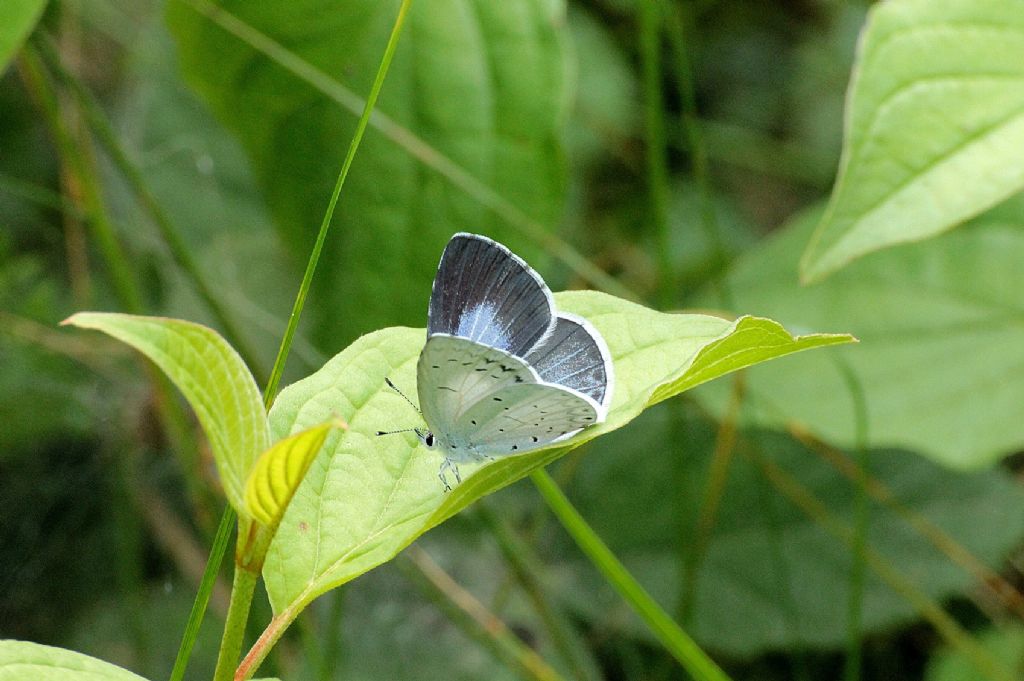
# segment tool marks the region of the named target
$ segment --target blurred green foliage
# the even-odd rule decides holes
[[[666,1],[659,42],[661,115],[667,135],[667,230],[673,285],[659,278],[655,208],[649,200],[637,0],[418,0],[341,202],[285,382],[308,375],[366,331],[392,325],[424,326],[428,290],[441,246],[458,229],[488,233],[528,259],[556,289],[587,286],[586,274],[566,263],[565,244],[645,301],[773,317],[794,331],[848,331],[862,338],[858,347],[803,354],[700,389],[696,399],[672,400],[552,469],[584,515],[642,583],[736,679],[838,679],[846,651],[858,486],[837,462],[866,461],[870,478],[893,496],[869,494],[868,567],[861,605],[864,679],[977,679],[986,664],[1020,675],[1021,572],[1020,423],[1021,203],[1015,197],[946,235],[867,256],[812,287],[798,286],[798,267],[840,166],[845,97],[869,3]],[[220,509],[211,453],[182,453],[148,373],[126,352],[99,338],[57,330],[57,322],[80,309],[117,310],[113,281],[66,157],[40,107],[42,91],[29,75],[40,41],[52,41],[65,66],[98,98],[119,140],[267,370],[270,365],[317,226],[399,3],[395,0],[224,1],[218,14],[206,0],[51,2],[27,42],[44,3],[17,0],[0,5],[0,154],[0,635],[75,648],[156,679],[166,676]],[[486,500],[487,508],[520,543],[525,575],[482,512],[468,511],[418,544],[565,679],[682,679],[669,658],[549,518],[533,491],[521,483]],[[431,587],[414,559],[402,556],[311,606],[260,672],[286,679],[523,678],[480,627],[452,613],[452,594]],[[143,291],[146,312],[216,324],[86,124],[79,103],[42,60],[62,120],[98,182]],[[881,146],[882,163],[900,157],[913,180],[919,157],[887,153],[911,142],[930,144],[932,115],[962,134],[955,103],[1001,104],[1007,121],[1019,119],[1018,100],[955,91]],[[993,175],[954,174],[943,190],[981,209],[1018,190],[1019,156],[1008,143]],[[189,678],[209,678],[223,606],[222,592],[200,638]],[[847,369],[864,392],[868,429],[861,442]],[[1019,11],[1010,0],[984,0],[970,11]],[[994,55],[1007,90],[1020,64]],[[881,3],[927,12],[932,3],[891,0]],[[253,616],[253,638],[270,613],[262,602]],[[999,39],[1021,45],[1021,32],[1004,26]],[[867,168],[863,182],[877,190],[885,179]],[[974,61],[994,58],[981,38]],[[725,461],[723,486],[708,484]],[[711,173],[694,173],[703,152]],[[697,111],[685,107],[692,86]]]

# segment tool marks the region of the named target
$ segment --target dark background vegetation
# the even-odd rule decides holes
[[[483,231],[528,257],[556,290],[590,285],[529,229],[555,234],[650,305],[670,310],[696,307],[738,312],[714,285],[730,262],[800,211],[826,199],[839,161],[845,90],[868,2],[701,0],[676,3],[652,51],[659,70],[645,73],[643,23],[633,0],[573,0],[548,34],[538,36],[535,62],[491,63],[490,90],[455,88],[454,67],[478,68],[481,58],[421,15],[406,35],[378,108],[464,161],[473,176],[502,194],[518,214],[453,185],[371,129],[347,185],[285,382],[305,376],[364,332],[390,325],[423,326],[431,277],[444,242],[455,230]],[[71,647],[158,679],[168,674],[222,503],[211,463],[191,416],[168,429],[152,371],[112,341],[56,326],[76,309],[125,310],[106,253],[82,218],[95,182],[142,293],[142,310],[221,326],[184,276],[131,185],[99,147],[80,101],[49,67],[55,110],[70,139],[62,145],[45,113],[47,94],[22,56],[0,82],[0,636]],[[234,320],[258,378],[267,373],[356,117],[282,68],[254,62],[250,51],[186,3],[85,0],[51,3],[31,43],[38,54],[51,48],[109,118],[113,133]],[[552,470],[580,510],[644,585],[736,679],[833,679],[840,674],[847,645],[847,595],[851,587],[851,550],[828,523],[851,523],[859,502],[842,464],[855,454],[782,431],[740,428],[719,488],[709,466],[736,418],[720,423],[709,403],[686,397],[655,407],[629,427],[573,453]],[[281,644],[264,671],[289,679],[506,679],[524,675],[452,601],[454,587],[429,582],[432,559],[568,679],[678,679],[684,675],[563,534],[529,485],[520,482],[429,534],[409,553],[318,601]],[[946,609],[969,633],[997,649],[1020,650],[1019,612],[984,588],[996,573],[1019,584],[1022,493],[1009,465],[970,475],[946,470],[910,451],[874,450],[871,474],[900,500],[895,509],[872,502],[869,543],[884,567],[867,573],[863,602],[863,679],[964,679],[920,601]],[[362,96],[372,80],[394,11],[362,12],[363,2],[252,3],[253,23],[276,24],[326,72]],[[196,651],[191,678],[209,678],[227,595],[221,589]],[[651,189],[650,116],[663,123],[666,176]],[[531,69],[528,95],[501,90],[501,74]],[[710,171],[703,175],[686,119],[698,126]],[[994,572],[964,570],[961,551]],[[943,532],[939,545],[907,515]],[[270,608],[260,602],[251,619],[266,622]],[[78,175],[68,154],[68,143],[88,175]],[[478,38],[500,44],[495,24]],[[698,521],[710,506],[718,510],[707,527]],[[897,569],[905,581],[886,579],[885,568]],[[794,483],[818,501],[808,507]]]

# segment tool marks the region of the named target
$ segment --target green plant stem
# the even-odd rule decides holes
[[[316,268],[342,188],[363,136],[392,60],[412,0],[402,0],[373,84],[359,120],[341,169],[325,214],[291,313],[286,331],[281,343],[263,395],[265,407],[269,410],[273,402]],[[296,616],[296,612],[286,611],[274,617],[235,671],[235,678],[242,680],[250,678],[270,650]],[[241,615],[243,632],[251,601],[251,594]],[[230,631],[226,627],[221,649],[223,654]],[[238,659],[237,651],[232,658],[232,666]],[[236,566],[236,576],[241,567]],[[215,677],[215,681],[221,681],[220,677]],[[236,642],[241,645],[241,638]]]
[[[848,388],[853,404],[853,417],[855,429],[855,446],[858,464],[863,476],[857,481],[854,515],[854,525],[851,546],[852,561],[849,582],[847,625],[847,651],[844,669],[844,681],[859,681],[861,674],[861,636],[866,567],[867,532],[869,528],[870,510],[866,478],[869,474],[867,442],[868,434],[868,422],[866,398],[861,381],[847,362],[833,353],[833,358]]]
[[[368,123],[387,138],[485,207],[491,210],[509,225],[537,243],[586,281],[605,292],[634,301],[640,300],[638,294],[592,263],[570,245],[519,209],[516,205],[408,129],[380,111],[374,111]],[[365,109],[365,101],[337,80],[260,31],[209,0],[174,0],[186,5],[275,62],[356,116]]]
[[[531,478],[549,507],[580,548],[608,581],[645,622],[668,652],[674,656],[696,681],[728,681],[729,677],[699,647],[689,636],[654,600],[625,568],[581,516],[551,477],[543,469],[531,473]]]
[[[232,507],[228,505],[223,513],[214,538],[211,550],[182,638],[169,681],[182,681],[190,656],[207,608],[229,541],[235,517]]]
[[[112,125],[95,98],[63,64],[50,38],[46,36],[40,36],[35,40],[46,63],[73,95],[97,139],[136,195],[141,205],[151,218],[177,265],[187,276],[196,291],[220,325],[225,335],[260,381],[258,364],[256,355],[238,326],[213,292],[213,288],[191,254],[180,232],[170,219],[148,187],[140,171],[130,159],[115,135]]]
[[[234,677],[235,668],[243,646],[246,626],[255,588],[259,575],[259,570],[248,569],[236,563],[228,612],[215,670],[213,681],[229,681]]]
[[[668,173],[663,103],[660,40],[661,13],[659,0],[639,0],[640,24],[640,44],[643,79],[643,91],[646,149],[647,179],[659,273],[659,296],[662,306],[669,307],[674,302],[676,285],[669,237],[668,214]]]
[[[291,345],[329,228],[342,189],[374,108],[398,43],[399,37],[411,4],[411,0],[403,0],[390,35],[375,79],[368,96],[338,177],[324,217],[289,319],[288,325],[264,393],[265,405],[269,408],[275,396]]]

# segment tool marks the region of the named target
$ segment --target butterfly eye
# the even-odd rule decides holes
[[[433,447],[435,439],[433,433],[428,433],[424,439],[424,441],[427,447]]]

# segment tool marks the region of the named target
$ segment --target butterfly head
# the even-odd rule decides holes
[[[433,449],[437,445],[437,440],[435,436],[431,431],[427,429],[415,428],[414,431],[417,436],[424,445],[429,449]]]

